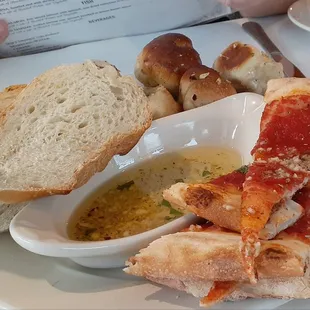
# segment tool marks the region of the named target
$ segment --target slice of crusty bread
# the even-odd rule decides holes
[[[135,145],[151,123],[152,117],[145,94],[132,77],[127,76],[122,77],[117,69],[106,62],[92,61],[87,61],[82,64],[63,65],[52,69],[44,73],[32,81],[21,93],[17,98],[13,107],[2,121],[0,133],[0,143],[1,147],[0,158],[0,201],[11,203],[21,202],[48,195],[57,194],[66,194],[86,183],[95,173],[103,170],[114,155],[118,154],[122,155],[128,153]]]
[[[13,85],[6,88],[0,93],[0,115],[5,116],[8,111],[13,107],[16,98],[27,85],[21,84],[23,85]],[[0,233],[7,231],[9,227],[11,221],[14,217],[26,204],[22,203],[23,204],[0,204]]]

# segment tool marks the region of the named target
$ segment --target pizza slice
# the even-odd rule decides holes
[[[304,207],[304,214],[295,224],[278,234],[274,240],[262,241],[259,255],[255,259],[255,272],[259,281],[254,285],[249,282],[248,276],[244,268],[239,247],[241,235],[208,223],[204,225],[192,225],[188,228],[178,233],[165,236],[153,242],[146,248],[141,250],[139,254],[130,258],[126,264],[125,272],[134,275],[144,277],[150,281],[189,293],[196,297],[201,298],[200,305],[206,307],[225,300],[237,300],[247,298],[259,298],[310,299],[310,294],[310,183],[295,194],[293,200]]]
[[[248,276],[244,268],[239,247],[241,239],[240,235],[218,227],[207,225],[194,225],[178,233],[164,236],[151,243],[147,248],[141,250],[140,253],[129,259],[124,270],[128,274],[143,277],[155,283],[161,284],[191,294],[196,297],[201,298],[200,305],[206,307],[225,300],[237,300],[241,298],[310,298],[309,255],[309,242],[288,233],[275,240],[262,241],[261,251],[255,259],[256,271],[258,275],[258,282],[255,286],[249,282]]]
[[[240,232],[241,228],[240,224],[241,218],[241,199],[243,184],[245,180],[245,174],[248,168],[244,166],[239,169],[213,180],[208,183],[200,184],[192,184],[178,183],[173,185],[168,189],[164,191],[163,195],[164,199],[170,202],[174,208],[184,211],[189,211],[200,217],[208,220],[216,225],[233,231]],[[281,231],[294,224],[303,214],[303,207],[293,200],[288,200],[277,204],[273,208],[269,220],[259,234],[259,238],[264,240],[273,238]]]
[[[310,249],[310,183],[294,196],[294,199],[305,207],[305,215],[292,226],[279,234],[276,239],[285,241],[296,240],[300,240],[306,248],[309,245],[308,252]],[[219,281],[214,283],[207,295],[200,301],[200,304],[207,307],[226,299],[231,295],[238,295],[238,290],[240,287],[240,283],[229,281],[223,282]],[[282,280],[274,282],[272,287],[270,287],[270,295],[272,296],[275,289],[282,289],[282,291],[298,287],[303,291],[309,291],[310,282],[309,275],[309,262],[306,267],[306,268],[304,277],[293,278],[292,281],[288,280]],[[263,280],[258,283],[258,287],[254,288],[247,284],[243,284],[241,287],[246,291],[254,291],[257,295],[262,290],[266,292],[269,287],[269,280]],[[309,252],[308,254],[308,261],[309,259]]]
[[[310,157],[310,79],[287,78],[269,81],[265,97],[266,106],[263,113],[260,126],[260,134],[257,142],[252,151],[254,161],[249,167],[243,187],[241,209],[241,224],[242,246],[241,251],[245,268],[251,282],[256,284],[257,278],[254,264],[255,258],[260,252],[259,234],[265,226],[269,219],[275,205],[289,199],[309,181]]]

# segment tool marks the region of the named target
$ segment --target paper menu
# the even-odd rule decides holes
[[[8,21],[10,34],[6,42],[0,46],[0,56],[5,57],[29,54],[56,49],[71,45],[117,37],[162,31],[191,25],[218,17],[229,13],[230,9],[226,8],[216,0],[38,0],[0,0],[0,18]]]

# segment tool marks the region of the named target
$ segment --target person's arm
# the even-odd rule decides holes
[[[221,0],[219,1],[234,9],[238,10],[243,17],[258,17],[274,15],[286,13],[289,7],[293,3],[297,0]]]
[[[0,44],[4,42],[8,36],[8,27],[7,23],[3,20],[0,20]]]

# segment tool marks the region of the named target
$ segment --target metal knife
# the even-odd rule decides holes
[[[297,77],[304,78],[305,76],[296,66],[285,57],[274,43],[273,43],[264,30],[261,25],[255,22],[246,22],[242,24],[243,29],[255,39],[270,55],[275,61],[281,63],[283,66],[284,72],[287,77]]]

